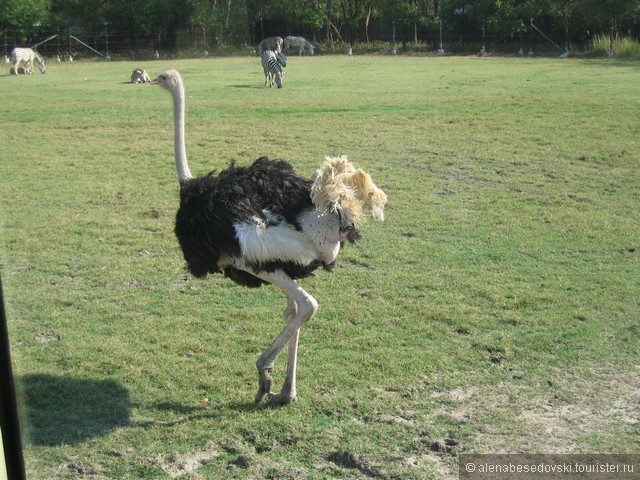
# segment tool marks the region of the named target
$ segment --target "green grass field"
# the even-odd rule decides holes
[[[0,255],[14,366],[20,391],[29,479],[69,478],[314,479],[335,478],[456,479],[460,453],[640,453],[640,388],[639,345],[640,291],[639,62],[513,58],[291,57],[282,90],[264,88],[261,65],[256,58],[218,58],[169,62],[49,64],[46,75],[0,76],[3,157],[0,166],[2,241]],[[281,408],[253,404],[257,385],[256,358],[281,329],[285,296],[272,286],[248,291],[219,276],[197,281],[187,275],[172,227],[178,200],[178,184],[173,161],[171,96],[156,86],[127,84],[130,73],[140,65],[152,76],[171,66],[182,71],[187,91],[187,146],[192,172],[201,175],[235,160],[245,165],[262,154],[290,161],[300,173],[310,176],[328,154],[345,154],[370,173],[389,198],[385,223],[367,222],[361,242],[343,249],[334,270],[301,282],[320,303],[319,314],[301,330],[298,402]],[[277,361],[273,377],[280,389],[286,358]]]

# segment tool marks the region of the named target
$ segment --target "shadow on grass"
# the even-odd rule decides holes
[[[181,416],[176,424],[187,419],[212,418],[222,417],[227,418],[233,416],[234,412],[238,414],[255,411],[271,409],[286,408],[286,405],[275,404],[265,401],[258,403],[252,402],[234,402],[215,404],[209,404],[193,406],[174,402],[163,402],[152,405],[151,409],[158,411],[171,412]]]
[[[32,443],[36,445],[53,446],[64,444],[73,445],[104,435],[120,427],[145,428],[156,425],[170,426],[200,419],[215,418],[226,418],[246,412],[267,409],[283,408],[281,406],[263,402],[257,404],[253,402],[237,402],[215,405],[187,405],[169,402],[159,403],[146,407],[147,409],[179,415],[174,419],[132,422],[130,416],[132,407],[142,408],[131,403],[128,391],[113,380],[98,380],[64,377],[45,374],[24,375],[17,379],[23,405],[24,430]]]
[[[173,402],[164,402],[156,403],[146,407],[149,411],[163,412],[164,416],[174,414],[178,416],[161,420],[148,420],[137,422],[135,426],[145,428],[156,426],[173,426],[189,422],[205,419],[227,419],[234,418],[248,412],[272,409],[286,408],[286,405],[275,404],[265,401],[260,403],[250,402],[235,402],[215,404],[197,405],[189,405]]]
[[[229,85],[228,87],[232,88],[243,89],[261,89],[268,88],[263,85],[259,84],[253,84],[249,85],[245,84],[237,84],[233,85]]]
[[[76,444],[101,435],[120,427],[130,425],[130,415],[131,405],[128,391],[113,380],[96,380],[64,377],[45,374],[32,374],[17,378],[25,403],[23,415],[27,423],[24,430],[34,444],[52,446],[62,444]]]

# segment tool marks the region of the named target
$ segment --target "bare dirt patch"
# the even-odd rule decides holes
[[[158,455],[155,461],[164,472],[172,478],[178,478],[190,474],[194,472],[203,465],[220,455],[216,452],[210,451],[202,451],[189,454],[162,454]]]
[[[638,445],[624,440],[633,438],[640,422],[640,367],[633,371],[619,372],[614,368],[603,367],[584,376],[577,373],[554,372],[553,378],[534,392],[518,383],[504,382],[495,388],[481,387],[457,388],[449,391],[433,392],[432,397],[446,400],[441,408],[434,411],[434,415],[443,415],[460,422],[483,425],[469,444],[473,446],[474,453],[599,453],[603,447],[614,453],[631,453],[636,451]]]

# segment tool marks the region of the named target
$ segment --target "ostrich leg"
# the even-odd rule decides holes
[[[297,354],[299,334],[300,330],[297,330],[288,343],[288,356],[286,377],[280,394],[274,395],[269,400],[279,403],[290,403],[297,400],[296,384],[297,370]],[[294,318],[298,308],[296,303],[292,300],[288,300],[288,306],[284,313],[285,323],[288,324]]]
[[[290,403],[297,400],[296,382],[297,370],[297,350],[298,346],[299,330],[297,330],[289,342],[288,347],[288,360],[286,377],[282,388],[280,394],[273,394],[270,398],[270,400],[276,403]]]
[[[318,307],[317,301],[281,270],[277,270],[273,272],[250,272],[260,278],[281,288],[287,296],[288,304],[285,314],[287,321],[287,325],[268,348],[263,352],[256,363],[259,374],[259,388],[256,397],[256,403],[266,398],[276,403],[290,403],[296,399],[296,372],[298,335],[300,327],[314,315]],[[269,373],[273,368],[275,360],[287,344],[289,344],[287,376],[280,394],[271,393],[272,379]]]

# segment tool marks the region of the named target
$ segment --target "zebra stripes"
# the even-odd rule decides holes
[[[311,55],[315,54],[314,53],[315,47],[307,40],[303,37],[291,36],[287,36],[284,40],[284,53],[288,55],[290,47],[295,47],[299,48],[299,55],[305,54],[305,48],[308,48]]]
[[[281,67],[283,75],[287,74],[286,73],[286,69],[287,61],[285,54],[280,51],[276,51],[275,53],[276,55],[276,59],[278,63]]]
[[[282,83],[283,77],[286,73],[287,59],[286,55],[292,46],[298,47],[300,56],[307,51],[313,56],[315,48],[305,37],[288,36],[283,39],[277,36],[265,38],[261,41],[258,48],[265,76],[265,86],[273,87],[274,83],[277,84],[278,88],[282,88]]]
[[[282,69],[278,60],[278,54],[271,50],[266,50],[261,55],[262,64],[265,76],[265,86],[273,87],[274,81],[278,88],[282,88]],[[279,52],[280,55],[283,55]]]
[[[278,36],[273,36],[275,37],[270,37],[263,39],[260,43],[258,47],[258,51],[260,55],[264,52],[268,50],[278,51],[282,51],[283,41],[282,37]]]
[[[34,59],[39,67],[41,73],[44,74],[46,70],[43,58],[31,48],[15,48],[11,53],[13,64],[12,72],[17,76],[18,74],[18,68],[22,62],[24,65],[25,73],[29,68],[31,72]]]

